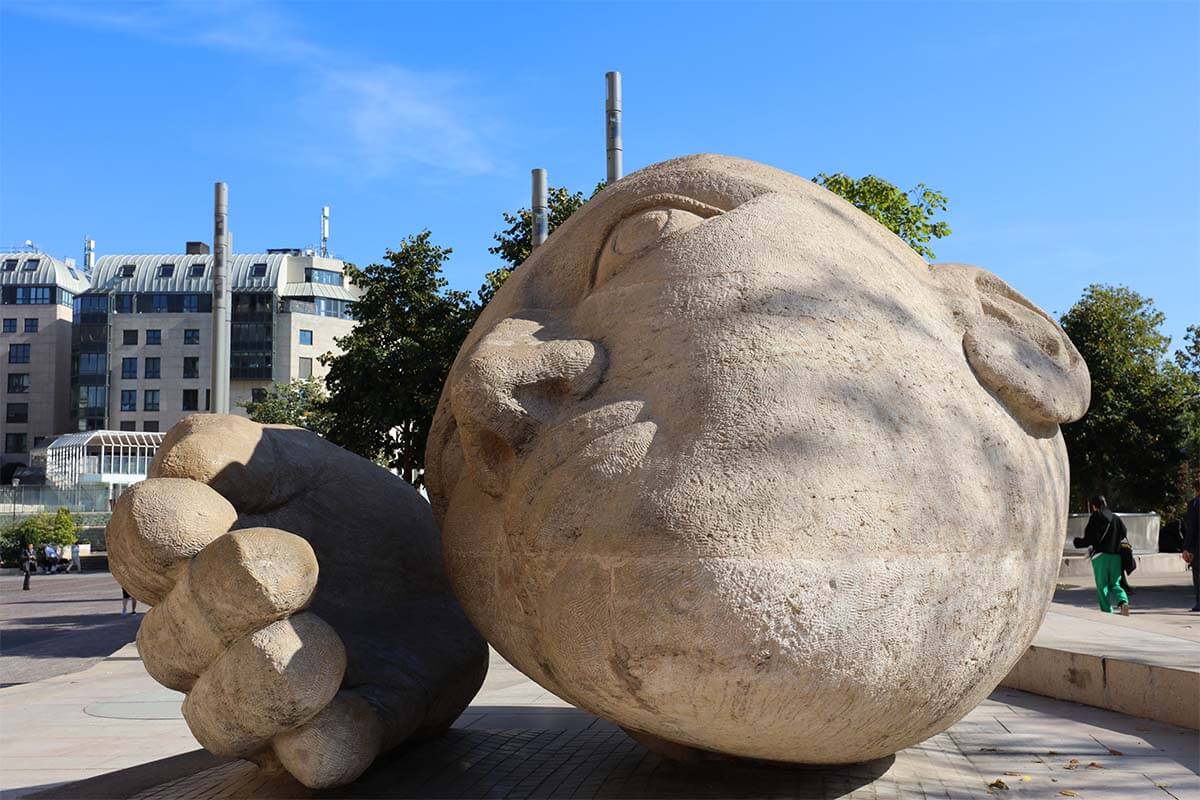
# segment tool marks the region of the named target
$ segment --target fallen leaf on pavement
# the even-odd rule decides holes
[[[1078,793],[1072,790],[1060,790],[1059,794],[1062,796],[1071,797],[1077,797]]]
[[[988,784],[989,788],[1004,789],[1008,789],[1008,786],[1002,779],[998,778]]]
[[[1109,748],[1108,751],[1110,755],[1117,756],[1124,756],[1123,752],[1115,749]]]
[[[1076,769],[1079,765],[1079,759],[1073,757],[1068,764],[1064,766],[1064,769],[1071,770]]]
[[[1086,766],[1090,769],[1104,769],[1104,766],[1102,764],[1093,761]]]

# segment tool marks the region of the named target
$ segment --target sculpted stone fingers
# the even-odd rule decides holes
[[[270,528],[252,528],[229,533],[215,539],[186,566],[172,592],[148,614],[138,632],[139,648],[148,671],[158,682],[181,691],[188,691],[204,671],[234,642],[273,622],[300,611],[308,605],[317,586],[318,568],[312,548],[302,537]]]
[[[226,533],[237,521],[237,512],[231,504],[211,488],[195,481],[173,478],[149,479],[134,485],[117,499],[106,535],[112,573],[121,585],[135,598],[155,607],[167,596],[190,559],[216,538]]]
[[[289,773],[309,788],[321,788],[340,785],[354,780],[368,768],[384,746],[385,736],[384,724],[375,708],[356,692],[343,690],[312,719],[297,727],[279,734],[273,741],[274,752]]]
[[[194,684],[183,705],[183,715],[197,741],[209,751],[222,756],[247,756],[267,747],[276,735],[297,727],[316,716],[336,696],[346,669],[346,654],[341,639],[329,625],[309,611],[273,623],[240,640],[219,656]]]

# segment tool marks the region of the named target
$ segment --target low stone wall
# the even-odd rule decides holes
[[[1160,528],[1160,516],[1155,513],[1129,512],[1117,512],[1117,516],[1125,523],[1129,541],[1135,552],[1158,552],[1158,539]],[[1064,554],[1075,554],[1085,552],[1074,547],[1073,538],[1082,537],[1090,514],[1071,514],[1068,518],[1067,530],[1064,545]]]

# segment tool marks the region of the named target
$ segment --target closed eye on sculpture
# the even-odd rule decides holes
[[[592,288],[602,284],[620,272],[627,264],[671,235],[688,230],[708,219],[723,213],[721,209],[682,195],[664,193],[645,197],[611,228],[596,258],[592,273]]]

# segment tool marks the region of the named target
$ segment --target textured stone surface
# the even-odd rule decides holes
[[[1087,409],[1090,378],[1078,353],[1054,322],[998,278],[973,266],[928,266],[895,236],[845,202],[807,180],[753,162],[697,155],[649,167],[611,186],[560,227],[509,280],[481,316],[451,370],[429,441],[426,473],[453,587],[477,628],[518,669],[568,701],[654,740],[751,758],[818,764],[866,761],[888,755],[944,730],[982,700],[1024,653],[1050,600],[1067,512],[1067,458],[1058,427]]]
[[[137,634],[146,669],[164,685],[188,693],[183,714],[198,741],[215,753],[282,765],[301,782],[314,788],[353,781],[382,751],[405,741],[444,732],[474,695],[486,674],[487,647],[462,612],[446,581],[438,535],[429,506],[408,484],[374,465],[301,429],[259,425],[235,416],[194,415],[171,429],[146,479],[118,499],[107,533],[112,573],[133,596],[153,605]]]

